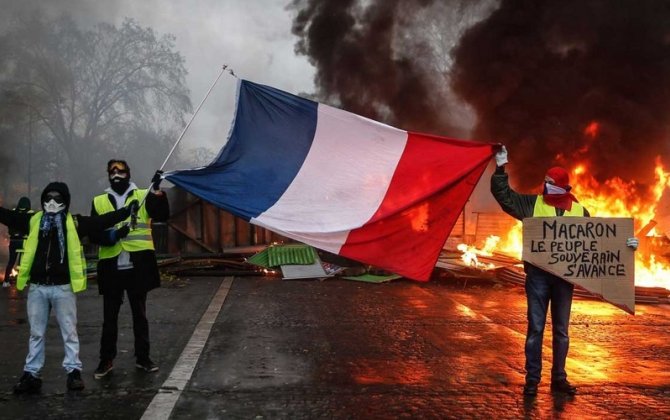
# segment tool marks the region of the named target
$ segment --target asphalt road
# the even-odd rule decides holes
[[[148,309],[152,341],[152,357],[161,370],[151,375],[135,369],[129,305],[123,304],[120,322],[119,353],[112,376],[94,380],[102,318],[102,302],[93,283],[78,299],[81,351],[86,389],[80,392],[66,392],[61,339],[54,318],[49,324],[43,391],[38,395],[14,396],[11,389],[21,373],[29,339],[24,297],[13,290],[0,290],[0,418],[108,418],[113,419],[166,418],[181,419],[276,418],[299,419],[330,418],[374,419],[380,418],[670,418],[670,305],[638,305],[635,317],[602,302],[576,299],[573,305],[570,352],[567,368],[570,381],[579,386],[579,394],[571,398],[550,393],[547,380],[541,384],[538,397],[525,400],[521,394],[523,382],[523,345],[525,330],[525,300],[521,287],[508,288],[485,281],[444,279],[423,283],[399,280],[383,284],[359,283],[340,279],[285,281],[275,278],[251,277],[228,278],[200,277],[174,280],[149,295]],[[550,372],[550,338],[546,331],[544,372]]]

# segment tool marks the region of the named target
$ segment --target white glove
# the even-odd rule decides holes
[[[633,237],[632,238],[628,238],[626,241],[626,245],[634,250],[636,250],[637,249],[639,245],[639,241],[637,238]]]
[[[508,163],[508,153],[505,146],[503,145],[499,151],[495,154],[496,166],[500,167]]]

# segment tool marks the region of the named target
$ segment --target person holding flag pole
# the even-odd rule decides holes
[[[149,328],[146,312],[147,293],[160,285],[160,280],[152,235],[151,225],[152,221],[166,221],[169,216],[169,206],[167,196],[160,190],[163,168],[181,140],[200,108],[227,67],[224,66],[174,145],[163,163],[153,176],[150,187],[146,189],[139,189],[130,179],[130,168],[126,161],[114,158],[107,163],[107,170],[110,187],[93,199],[91,215],[105,214],[123,206],[127,201],[139,200],[139,209],[133,216],[101,234],[91,236],[91,240],[99,245],[98,276],[99,293],[103,296],[103,323],[100,343],[99,364],[94,373],[96,379],[102,378],[112,372],[114,360],[117,354],[118,316],[126,293],[131,309],[133,321],[134,347],[137,368],[146,372],[156,372],[159,368],[150,357],[150,347]]]
[[[117,352],[116,344],[118,333],[118,315],[126,293],[131,308],[133,323],[134,343],[137,368],[151,373],[159,370],[150,357],[149,327],[146,312],[147,293],[160,285],[160,275],[158,270],[151,230],[151,220],[164,221],[169,217],[169,206],[166,195],[159,189],[160,177],[157,173],[149,190],[140,190],[130,179],[130,168],[124,160],[112,159],[106,164],[110,187],[93,199],[91,216],[107,214],[133,200],[143,201],[136,214],[129,217],[115,226],[101,233],[90,236],[92,242],[99,245],[97,269],[99,293],[103,296],[103,325],[100,346],[100,362],[94,373],[96,380],[111,372]]]

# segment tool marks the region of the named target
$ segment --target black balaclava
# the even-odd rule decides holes
[[[128,190],[130,183],[130,170],[126,161],[117,159],[113,159],[108,162],[107,167],[108,177],[111,189],[118,194],[121,195]],[[120,170],[116,173],[112,173],[116,169]],[[126,177],[123,177],[124,173]]]

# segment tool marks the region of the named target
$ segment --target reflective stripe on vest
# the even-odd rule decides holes
[[[143,203],[138,212],[138,219],[135,229],[131,229],[127,236],[119,240],[116,244],[109,246],[100,246],[98,254],[99,259],[116,258],[122,251],[133,252],[147,250],[154,250],[151,227],[151,220],[146,209],[146,205]],[[107,193],[94,197],[94,205],[96,212],[100,215],[111,212],[116,211]],[[137,189],[130,192],[125,201],[125,206],[134,199],[141,201],[148,192],[146,189],[141,190]],[[116,225],[118,228],[130,222],[130,217]]]
[[[538,195],[534,208],[533,217],[557,217],[556,208],[550,205],[546,204],[544,200],[542,195]],[[580,204],[576,202],[572,202],[572,208],[568,211],[567,209],[562,216],[569,217],[584,217],[584,207]]]
[[[84,254],[72,215],[67,212],[66,219],[66,242],[70,282],[72,289],[75,293],[85,290],[87,286],[86,269],[86,263]],[[30,220],[30,225],[28,237],[24,242],[24,250],[19,269],[19,274],[17,280],[17,289],[22,291],[30,280],[30,273],[37,249],[40,223],[43,215],[42,210],[33,216]]]

